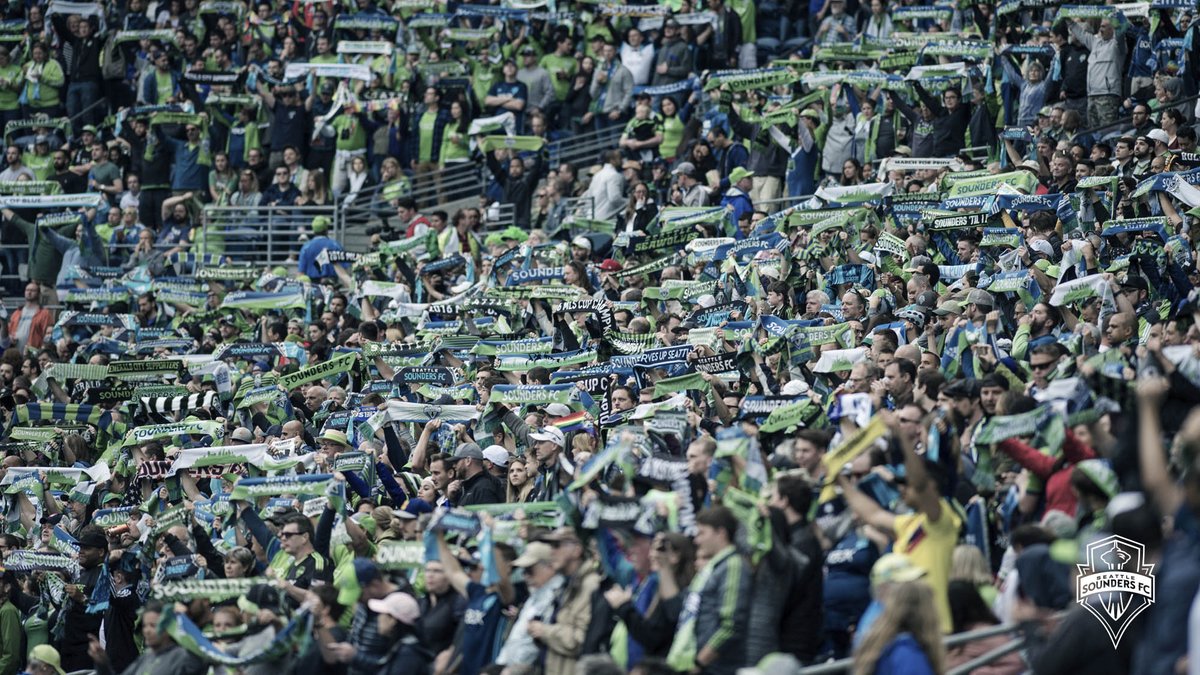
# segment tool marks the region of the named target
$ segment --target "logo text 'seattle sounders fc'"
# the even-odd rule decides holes
[[[1118,535],[1112,535],[1089,544],[1086,549],[1085,563],[1078,564],[1077,591],[1077,602],[1102,622],[1115,649],[1134,619],[1155,601],[1155,578],[1152,573],[1154,565],[1145,562],[1145,549],[1142,544]]]

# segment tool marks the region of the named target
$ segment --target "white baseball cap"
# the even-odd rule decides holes
[[[500,467],[506,467],[509,461],[510,455],[505,447],[498,445],[491,445],[483,450],[484,459],[485,459]]]
[[[394,592],[382,599],[373,599],[368,601],[368,607],[374,612],[391,616],[402,623],[410,626],[415,625],[420,617],[420,608],[413,596],[403,592]]]
[[[554,417],[563,417],[571,414],[571,408],[565,404],[556,402],[546,405],[544,409],[547,415]]]
[[[535,441],[549,441],[554,443],[561,447],[565,447],[565,437],[562,431],[556,427],[543,427],[534,432],[530,433],[530,438]]]

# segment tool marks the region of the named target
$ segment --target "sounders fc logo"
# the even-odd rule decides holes
[[[1087,545],[1085,562],[1077,565],[1079,572],[1077,580],[1077,602],[1102,622],[1115,649],[1126,631],[1136,617],[1155,601],[1155,578],[1152,573],[1153,564],[1145,563],[1145,550],[1142,544],[1118,535],[1112,535]]]

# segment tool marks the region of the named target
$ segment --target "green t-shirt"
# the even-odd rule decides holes
[[[159,103],[164,103],[170,99],[174,94],[174,85],[170,73],[162,73],[156,69],[154,73],[157,95]]]
[[[551,53],[542,57],[540,64],[549,74],[557,101],[564,101],[570,91],[573,77],[578,69],[578,64],[572,56],[560,56],[555,53]]]
[[[432,161],[434,135],[437,119],[437,114],[430,111],[426,111],[421,116],[419,122],[419,133],[418,162],[426,163]]]
[[[672,117],[664,117],[662,125],[663,136],[663,140],[660,146],[660,152],[663,157],[668,158],[674,158],[676,152],[683,137],[684,129],[684,125],[677,115]]]
[[[113,227],[106,222],[95,226],[95,230],[100,241],[106,243],[110,241],[113,231]]]
[[[443,163],[458,162],[470,159],[469,137],[464,133],[458,132],[456,127],[452,129],[450,125],[444,130],[440,159]]]
[[[53,156],[49,154],[39,156],[34,153],[27,152],[22,154],[22,163],[33,172],[37,180],[49,180],[51,173],[53,160]]]
[[[357,115],[343,114],[335,117],[330,123],[336,133],[336,150],[351,151],[365,149],[367,140],[366,132]]]
[[[494,83],[498,81],[498,72],[495,67],[488,63],[477,63],[472,64],[472,80],[475,96],[481,102],[485,100],[488,92]]]

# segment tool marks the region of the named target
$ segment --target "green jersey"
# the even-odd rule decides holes
[[[560,56],[555,53],[551,53],[542,57],[540,64],[549,74],[557,101],[564,101],[570,91],[572,80],[578,68],[578,62],[571,56]]]

